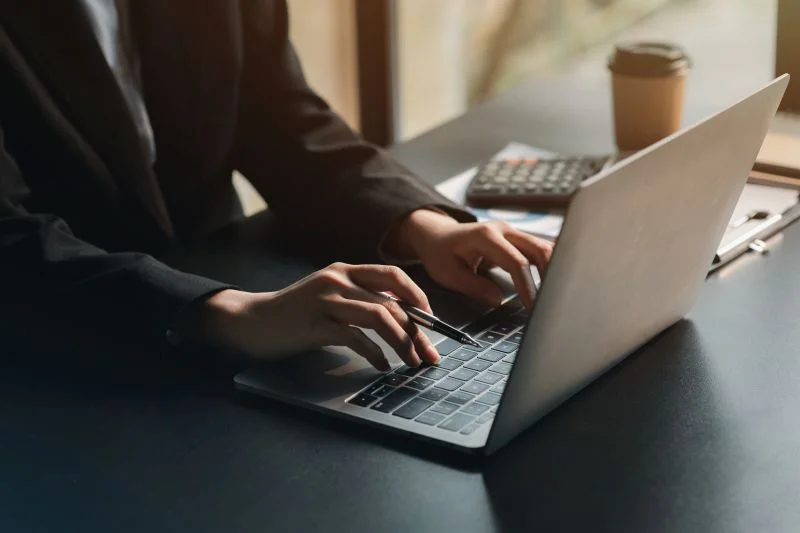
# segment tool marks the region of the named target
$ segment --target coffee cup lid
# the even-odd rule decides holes
[[[691,62],[683,49],[676,45],[667,43],[645,42],[636,43],[620,44],[615,46],[615,50],[609,61],[608,68],[615,73],[625,75],[647,77],[659,77],[682,73],[690,68]]]

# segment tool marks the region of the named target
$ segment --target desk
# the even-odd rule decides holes
[[[463,460],[350,424],[265,401],[243,400],[232,391],[229,370],[182,372],[169,364],[159,371],[142,364],[131,369],[67,370],[75,365],[66,353],[63,364],[41,366],[34,355],[0,358],[0,530],[5,533],[51,531],[101,532],[386,531],[442,532],[531,531],[800,531],[800,227],[794,226],[766,257],[745,259],[709,279],[692,314],[486,461]],[[610,119],[604,112],[607,94],[593,92],[577,102],[590,114],[574,113],[574,96],[534,82],[394,150],[400,159],[436,182],[515,139],[562,151],[608,150]],[[260,243],[271,238],[268,221],[262,215],[209,240],[205,252],[187,253],[176,259],[201,271],[261,288],[280,286],[310,270],[310,265],[262,250]]]

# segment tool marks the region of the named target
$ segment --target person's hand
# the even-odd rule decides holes
[[[387,238],[385,249],[388,253],[397,257],[419,259],[433,279],[444,287],[464,294],[493,307],[498,306],[502,299],[502,289],[481,274],[493,266],[498,266],[509,273],[524,305],[531,309],[534,289],[530,266],[535,266],[540,274],[544,273],[552,252],[552,245],[546,241],[520,231],[501,221],[478,223],[460,223],[445,214],[427,209],[420,209],[411,213],[397,225]]]
[[[278,359],[322,346],[347,346],[362,356],[378,369],[386,372],[390,367],[380,347],[366,336],[358,327],[373,329],[392,347],[408,366],[419,366],[421,362],[436,363],[440,358],[431,342],[394,300],[377,292],[387,291],[423,310],[431,312],[427,298],[420,288],[398,267],[377,265],[348,265],[337,262],[277,292],[265,293],[251,293],[233,290],[225,290],[209,298],[204,305],[200,327],[205,330],[206,340],[251,357],[268,360]]]

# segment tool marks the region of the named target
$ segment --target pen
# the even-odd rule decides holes
[[[435,316],[428,313],[403,301],[397,300],[398,303],[414,323],[421,325],[446,336],[463,344],[471,345],[475,347],[480,347],[481,345],[469,335],[450,325]]]

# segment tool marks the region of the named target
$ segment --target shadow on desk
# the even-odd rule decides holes
[[[702,354],[702,343],[698,332],[690,321],[682,321],[658,337],[658,350],[651,343],[513,441],[489,460],[483,470],[484,481],[493,510],[503,529],[525,524],[534,524],[542,531],[570,530],[595,531],[680,531],[682,517],[702,514],[697,509],[709,504],[713,507],[727,473],[715,467],[722,461],[706,461],[703,456],[724,438],[724,429],[715,426],[714,384]],[[696,454],[687,454],[683,440],[703,441]],[[653,516],[669,516],[671,520],[654,529]],[[674,489],[678,487],[689,490],[675,496]]]

